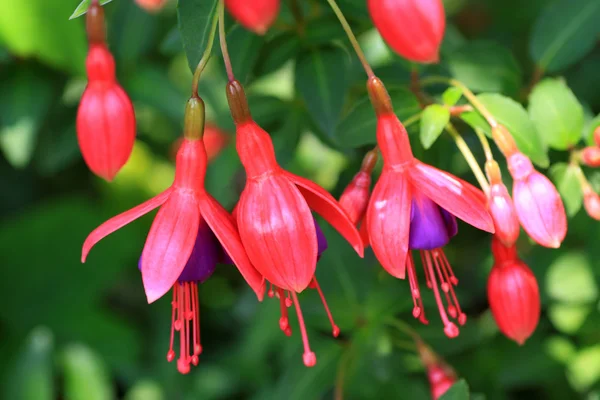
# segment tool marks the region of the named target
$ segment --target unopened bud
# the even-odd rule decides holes
[[[593,167],[600,167],[600,147],[590,146],[585,148],[581,152],[581,160],[586,166]]]
[[[251,121],[252,119],[247,100],[243,86],[239,81],[233,80],[227,84],[227,98],[233,120],[236,125]]]
[[[492,128],[492,136],[498,147],[504,155],[506,157],[508,157],[517,152],[518,152],[518,149],[512,135],[507,128],[500,124],[499,124]]]
[[[393,113],[393,108],[390,97],[382,81],[374,76],[368,79],[367,88],[371,102],[374,108],[375,112],[378,116],[384,114]]]
[[[589,216],[596,220],[600,220],[600,196],[595,192],[594,192],[592,188],[588,186],[584,191],[584,207]]]

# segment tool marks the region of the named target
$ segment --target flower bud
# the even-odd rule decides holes
[[[506,187],[502,181],[498,164],[494,161],[490,161],[486,163],[486,171],[491,184],[488,196],[488,207],[494,223],[496,237],[506,246],[510,246],[514,244],[520,233],[520,225],[513,202]]]
[[[567,227],[566,214],[562,200],[554,185],[547,177],[535,170],[530,160],[523,153],[518,152],[507,158],[509,170],[514,180],[513,189],[513,199],[518,218],[521,224],[530,237],[543,247],[558,248],[566,235]]]
[[[487,289],[491,312],[500,330],[504,335],[522,345],[533,333],[538,323],[541,309],[538,283],[535,276],[525,263],[516,257],[516,250],[500,254],[495,252],[495,262],[489,277]],[[514,256],[505,256],[510,254]]]
[[[584,165],[591,167],[600,167],[600,147],[590,146],[583,149],[581,153],[581,160]]]
[[[367,153],[363,160],[361,168],[348,185],[341,196],[339,202],[341,207],[348,215],[354,226],[363,218],[369,199],[371,180],[371,173],[377,161],[377,150],[376,149]]]
[[[599,126],[595,128],[593,137],[595,142],[596,146],[600,147],[600,126]]]
[[[430,384],[430,389],[432,397],[435,400],[439,399],[442,395],[446,393],[457,380],[457,376],[454,370],[448,365],[428,346],[421,340],[418,339],[416,341],[419,354],[427,372],[427,376]]]
[[[136,4],[140,7],[144,9],[149,12],[157,12],[163,8],[167,1],[168,0],[135,0]]]
[[[280,0],[225,0],[225,5],[230,13],[241,25],[257,34],[261,35],[265,34],[268,29],[275,20],[279,12]]]
[[[128,160],[134,145],[136,126],[134,110],[130,99],[115,79],[115,70],[113,57],[104,44],[91,44],[86,63],[88,78],[88,84],[81,99],[78,111],[76,124],[78,140],[82,155],[89,168],[96,174],[110,182]]]
[[[600,220],[600,196],[596,193],[588,186],[584,191],[584,207],[589,216],[597,220]]]
[[[442,0],[368,0],[368,6],[370,14],[375,26],[389,46],[400,55],[409,60],[422,63],[437,63],[439,59],[439,49],[445,32],[445,15]]]

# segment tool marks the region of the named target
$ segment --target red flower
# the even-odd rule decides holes
[[[442,0],[368,0],[369,11],[374,24],[388,45],[396,52],[409,60],[422,63],[435,63],[439,61],[439,48],[443,38],[445,29],[445,15]]]
[[[513,202],[506,187],[502,181],[498,164],[494,161],[486,163],[486,171],[491,184],[488,196],[489,200],[489,210],[494,223],[495,233],[496,237],[506,246],[512,246],[516,241],[520,233],[520,225]]]
[[[261,275],[255,270],[247,256],[231,218],[223,208],[204,188],[207,159],[203,142],[201,138],[204,119],[204,107],[201,99],[193,98],[188,101],[186,112],[186,126],[184,130],[185,139],[177,155],[175,178],[172,186],[160,194],[146,202],[105,222],[90,234],[83,245],[82,260],[84,262],[90,249],[101,239],[132,221],[160,206],[161,207],[152,225],[142,253],[141,267],[144,286],[149,304],[165,294],[173,285],[182,272],[191,255],[201,221],[205,221],[240,271],[243,276],[261,301],[264,293],[264,281]]]
[[[225,0],[225,5],[232,16],[243,26],[247,29],[261,35],[265,34],[276,18],[279,11],[280,4],[280,0]]]
[[[515,247],[505,247],[495,236],[492,240],[492,250],[495,262],[488,280],[488,299],[493,316],[501,332],[511,339],[522,345],[529,336],[534,332],[539,320],[541,305],[538,284],[535,276],[525,263],[518,258]]]
[[[600,147],[600,126],[599,126],[595,128],[593,136],[595,144]]]
[[[421,360],[425,367],[427,372],[427,376],[429,381],[431,394],[433,399],[437,400],[451,388],[457,380],[456,372],[448,365],[421,340],[417,338],[416,342]]]
[[[600,167],[600,147],[588,146],[582,150],[581,155],[581,160],[584,165],[591,167]]]
[[[87,16],[87,25],[90,47],[86,62],[86,66],[88,77],[88,84],[82,96],[77,115],[77,133],[79,145],[84,159],[89,168],[96,174],[110,182],[128,160],[134,145],[136,125],[134,111],[131,101],[116,79],[114,59],[104,43],[104,22],[102,8],[94,2],[90,7]]]
[[[209,163],[214,160],[229,143],[229,135],[215,125],[208,123],[205,125],[203,139],[206,151],[208,164]],[[170,155],[175,158],[178,150],[180,147],[183,140],[182,138],[175,141],[171,148],[171,152]]]
[[[584,189],[584,207],[589,216],[597,220],[600,220],[600,196],[595,192],[593,190],[588,184]]]
[[[339,203],[342,208],[348,215],[350,219],[355,225],[362,220],[368,204],[371,184],[371,173],[377,161],[377,149],[367,152],[363,160],[361,168],[345,189],[340,198]]]
[[[167,1],[168,0],[135,0],[138,6],[139,6],[147,11],[152,12],[157,12],[163,8]]]

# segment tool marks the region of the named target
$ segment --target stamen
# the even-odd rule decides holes
[[[442,299],[440,295],[438,286],[435,274],[432,260],[432,256],[430,251],[423,251],[421,254],[426,256],[422,260],[423,265],[424,269],[428,272],[431,279],[432,287],[438,308],[442,321],[444,325],[444,332],[449,338],[453,338],[459,335],[459,331],[457,327],[454,323],[449,321]],[[436,261],[436,268],[440,269],[439,268]]]
[[[458,279],[454,276],[453,271],[449,262],[443,250],[439,249],[439,255],[441,259],[442,267],[453,286],[456,286],[458,283]],[[466,323],[467,317],[465,313],[463,313],[460,306],[454,290],[452,286],[450,288],[450,294],[452,298],[452,302],[456,309],[456,313],[458,316],[458,321],[461,326]],[[452,317],[456,318],[455,316]]]
[[[193,329],[193,341],[194,345],[193,350],[192,363],[197,367],[199,360],[198,356],[202,353],[202,348],[200,340],[200,311],[198,295],[198,290],[197,285],[194,281],[190,284],[192,292],[192,313],[193,319],[192,323]]]
[[[174,336],[175,326],[175,316],[177,308],[176,295],[177,297],[177,283],[173,287],[173,298],[171,303],[172,307],[171,328],[169,350],[167,354],[167,361],[172,362],[176,355],[173,349]]]
[[[424,268],[426,280],[426,286],[430,289],[432,289],[432,285],[431,280],[429,275],[429,271],[425,268]],[[427,252],[423,250],[420,250],[420,252],[421,260],[423,261],[427,254],[426,254]]]
[[[296,310],[297,315],[302,338],[304,350],[303,359],[305,366],[310,367],[314,366],[316,363],[316,357],[315,353],[311,351],[309,343],[305,325],[304,320],[298,299],[296,293],[292,292],[291,294]]]
[[[409,283],[411,291],[411,295],[413,302],[414,307],[413,310],[413,314],[414,318],[418,318],[423,324],[429,324],[425,316],[425,311],[420,293],[416,272],[414,264],[414,260],[411,252],[409,252],[407,259],[407,265],[406,265],[408,272]]]
[[[324,295],[316,279],[316,277],[313,277],[313,279],[310,284],[309,287],[312,285],[318,292],[323,304],[331,325],[332,327],[332,332],[333,336],[337,338],[339,336],[340,330],[338,326],[335,323],[327,303]]]
[[[187,374],[190,370],[188,355],[187,336],[188,330],[186,318],[186,296],[187,292],[186,283],[179,283],[180,287],[178,291],[178,317],[180,337],[180,352],[177,364],[178,371],[183,374]]]
[[[282,289],[277,289],[278,295],[280,302],[280,308],[281,316],[279,322],[279,327],[287,336],[291,336],[292,332],[289,324],[289,320],[287,307],[285,303],[286,298]]]
[[[270,285],[269,289],[267,293],[268,297],[273,298],[275,293],[273,284],[271,283],[268,284]]]
[[[292,301],[290,297],[290,291],[287,292],[287,297],[285,299],[285,304],[288,308],[291,307],[292,303]]]

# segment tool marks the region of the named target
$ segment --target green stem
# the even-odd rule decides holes
[[[338,5],[335,0],[327,0],[330,6],[336,15],[349,39],[368,77],[370,78],[375,76],[373,71],[366,58],[350,26]]]
[[[222,52],[223,58],[229,81],[234,81],[235,79],[229,54],[226,41],[225,29],[224,10],[224,5],[223,0],[220,0],[218,5],[219,25],[219,29],[220,45]]]
[[[422,112],[419,112],[419,113],[412,116],[406,119],[403,123],[404,126],[407,127],[415,123],[420,120],[422,116]]]
[[[446,129],[454,140],[459,150],[460,151],[470,167],[478,182],[483,191],[487,194],[489,191],[489,185],[487,180],[485,176],[473,154],[467,144],[459,133],[454,127],[451,123],[446,125]]]
[[[395,328],[401,332],[406,334],[412,338],[414,340],[416,340],[420,338],[418,334],[410,325],[403,321],[398,319],[392,318],[390,317],[385,320],[386,323],[391,326]]]
[[[483,147],[486,158],[487,161],[491,161],[494,160],[491,148],[489,142],[486,137],[484,132],[480,129],[475,127],[475,131]]]
[[[213,17],[210,30],[209,36],[206,44],[206,48],[202,56],[194,73],[192,83],[192,97],[198,96],[198,88],[200,76],[207,64],[210,58],[216,32],[217,25],[219,18],[219,11]],[[221,2],[218,7],[222,7],[222,2]]]

